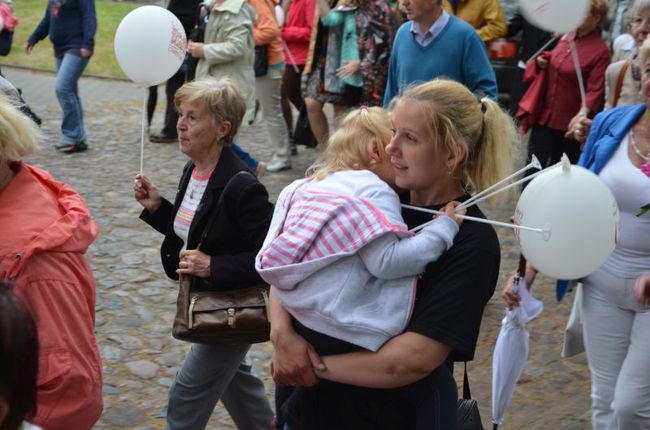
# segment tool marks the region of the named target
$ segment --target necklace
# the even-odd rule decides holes
[[[649,152],[644,155],[639,148],[636,143],[634,136],[634,132],[632,129],[630,136],[630,143],[634,151],[640,158],[646,162],[650,161],[650,152]]]

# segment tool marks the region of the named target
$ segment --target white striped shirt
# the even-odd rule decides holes
[[[212,171],[204,176],[200,176],[194,167],[191,177],[183,197],[183,199],[174,219],[174,233],[184,241],[183,250],[187,245],[189,230],[197,209],[205,192]]]

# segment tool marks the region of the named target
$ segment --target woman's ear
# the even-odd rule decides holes
[[[447,159],[447,166],[449,173],[455,170],[457,166],[462,164],[466,158],[467,154],[467,143],[463,140],[458,140],[452,151],[449,152]]]
[[[383,159],[382,154],[384,151],[384,149],[380,147],[375,136],[368,141],[367,150],[370,162],[374,164],[379,162]]]
[[[223,121],[225,122],[221,123],[217,129],[217,133],[218,141],[222,141],[223,138],[229,134],[232,128],[232,125],[230,121]]]

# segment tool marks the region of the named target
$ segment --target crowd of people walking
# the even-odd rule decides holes
[[[133,180],[133,196],[143,209],[139,218],[162,235],[160,252],[163,274],[173,280],[192,279],[198,291],[236,291],[267,282],[271,288],[262,292],[274,354],[269,364],[276,387],[274,408],[246,357],[252,342],[192,344],[171,386],[166,411],[166,429],[204,429],[216,404],[221,401],[239,429],[456,429],[458,392],[453,375],[453,363],[473,360],[484,310],[497,287],[501,258],[498,235],[491,225],[463,220],[463,216],[486,218],[480,208],[461,204],[512,172],[514,147],[527,138],[529,160],[535,155],[544,167],[557,163],[561,155],[597,174],[616,197],[621,223],[615,251],[601,267],[581,280],[584,341],[591,379],[593,429],[648,429],[650,423],[650,216],[637,213],[650,199],[650,0],[591,0],[587,15],[573,32],[553,35],[535,27],[519,12],[507,23],[498,0],[400,0],[396,6],[385,0],[243,0],[169,1],[167,8],[183,22],[192,76],[183,68],[166,82],[167,103],[162,131],[149,133],[152,143],[177,143],[186,161],[173,201],[162,196],[153,179],[139,173]],[[24,101],[9,82],[3,83],[0,106],[0,328],[0,428],[91,429],[103,411],[101,359],[95,336],[95,279],[84,254],[99,232],[81,196],[45,171],[24,162],[43,136]],[[53,41],[57,70],[57,95],[63,115],[58,150],[71,153],[89,148],[77,82],[93,53],[97,21],[92,0],[49,0],[45,15],[25,45],[27,53],[46,35]],[[508,110],[499,103],[496,77],[485,44],[506,34],[520,37],[525,70],[520,70]],[[305,177],[286,186],[274,206],[259,176],[293,168],[291,158],[307,129],[317,143],[320,155]],[[264,123],[272,157],[264,162],[251,157],[236,134],[259,117]],[[507,308],[520,305],[510,280],[501,294]],[[236,305],[229,305],[225,325],[237,327]],[[148,118],[151,125],[158,89],[150,88]],[[189,328],[194,312],[212,312],[191,299]],[[537,271],[529,264],[526,271],[529,289]],[[331,124],[323,107],[331,103],[335,115]],[[291,106],[300,113],[295,125]]]

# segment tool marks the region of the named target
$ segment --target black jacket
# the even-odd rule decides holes
[[[519,9],[512,18],[508,22],[508,30],[507,37],[514,37],[521,33],[521,39],[517,59],[525,62],[529,60],[533,54],[552,38],[553,34],[537,27],[525,19]],[[518,109],[518,104],[529,86],[522,81],[524,70],[517,66],[513,76],[514,82],[511,92],[509,102],[509,111],[514,116]],[[550,50],[554,47],[556,42],[554,42],[546,48]]]
[[[199,5],[201,4],[201,0],[170,0],[167,9],[177,17],[183,26],[187,36],[192,28],[197,24],[198,19]]]
[[[211,257],[211,287],[218,290],[234,289],[263,283],[254,266],[255,258],[266,236],[273,213],[273,206],[268,200],[268,194],[264,186],[252,175],[238,175],[229,187],[219,208],[218,202],[225,186],[235,174],[246,169],[245,165],[236,157],[230,148],[225,147],[210,179],[189,230],[187,249],[195,249],[211,216],[217,211],[215,219],[205,238],[200,250]],[[174,280],[178,279],[179,254],[184,243],[173,231],[174,218],[181,203],[190,179],[193,166],[191,160],[184,168],[176,196],[174,205],[164,198],[159,209],[151,215],[145,208],[139,217],[165,236],[161,249],[161,256],[163,267],[168,277]]]

